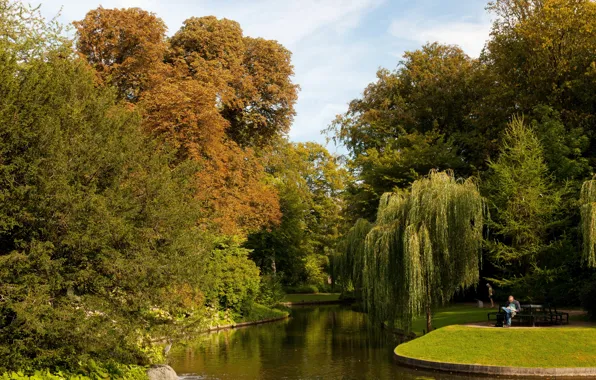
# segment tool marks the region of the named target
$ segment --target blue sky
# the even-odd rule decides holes
[[[365,86],[375,79],[376,70],[380,67],[394,69],[399,63],[404,52],[418,48],[425,43],[436,41],[460,45],[470,56],[477,56],[489,35],[490,17],[485,10],[487,0],[429,0],[413,1],[391,0],[257,0],[253,1],[229,0],[48,0],[41,2],[43,15],[54,16],[62,9],[60,20],[66,22],[82,19],[87,11],[101,5],[106,8],[138,7],[154,12],[166,22],[170,35],[176,32],[187,17],[212,15],[239,21],[246,35],[277,40],[292,51],[296,75],[294,81],[301,86],[295,120],[289,136],[294,141],[315,141],[325,144],[325,136],[320,133],[339,114],[345,112],[349,101],[360,96]],[[343,150],[330,144],[330,151]]]

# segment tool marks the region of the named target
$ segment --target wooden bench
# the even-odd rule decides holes
[[[537,314],[531,313],[527,313],[522,309],[520,312],[516,313],[515,317],[512,318],[512,323],[517,322],[520,324],[527,322],[533,326],[534,326],[537,320]],[[494,318],[495,322],[505,321],[505,313],[501,308],[507,306],[503,304],[504,305],[499,305],[499,311],[495,312],[491,312],[487,313],[489,323]]]

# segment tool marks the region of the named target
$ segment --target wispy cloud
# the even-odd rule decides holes
[[[447,44],[454,44],[459,46],[469,55],[475,57],[479,56],[489,36],[492,22],[488,19],[483,19],[476,21],[454,21],[442,22],[441,20],[425,19],[424,18],[414,19],[409,18],[405,19],[394,20],[389,27],[389,32],[393,37],[416,42],[420,44],[424,44],[428,42],[439,42]]]

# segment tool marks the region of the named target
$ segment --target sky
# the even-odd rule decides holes
[[[301,88],[296,106],[296,116],[289,135],[290,139],[297,142],[314,141],[325,144],[326,136],[320,132],[329,126],[336,115],[346,112],[350,101],[361,96],[366,85],[374,81],[377,70],[381,67],[392,70],[397,68],[404,52],[417,49],[427,42],[439,42],[459,45],[470,56],[477,57],[489,35],[491,23],[490,16],[485,9],[488,0],[253,0],[46,0],[41,3],[41,11],[47,18],[59,15],[59,20],[66,23],[82,19],[86,12],[101,5],[105,8],[139,7],[155,13],[164,20],[169,29],[168,34],[173,35],[187,18],[211,15],[238,21],[247,36],[276,40],[291,51],[295,74],[294,80]],[[340,152],[344,149],[330,143],[327,148],[332,152]]]

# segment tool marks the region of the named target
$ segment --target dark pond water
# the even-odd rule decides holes
[[[329,305],[323,306],[293,308],[291,318],[283,321],[202,335],[188,345],[175,347],[170,355],[170,364],[180,375],[190,379],[370,379],[467,379],[471,378],[418,371],[401,367],[392,361],[392,351],[399,342],[393,334],[370,329],[366,315],[352,310],[346,306]]]

